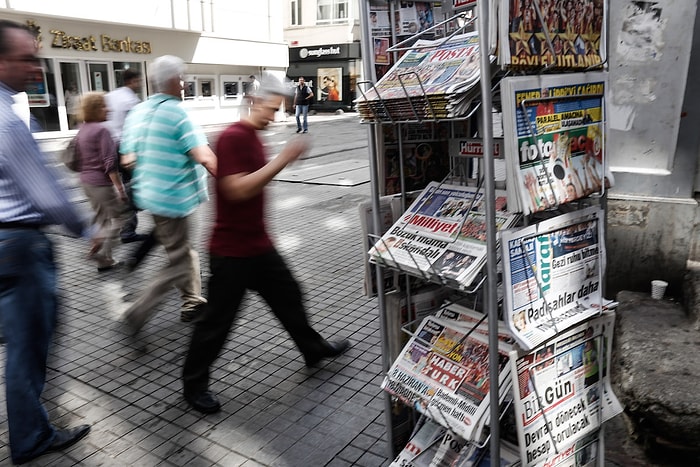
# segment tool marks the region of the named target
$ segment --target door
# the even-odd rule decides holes
[[[91,91],[109,92],[111,89],[110,74],[108,63],[96,63],[92,62],[87,64],[88,66],[89,85]]]

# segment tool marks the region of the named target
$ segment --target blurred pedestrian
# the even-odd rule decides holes
[[[118,147],[120,143],[124,124],[128,112],[141,101],[138,95],[143,85],[142,74],[137,70],[129,68],[122,73],[123,85],[105,95],[108,110],[107,115],[108,125],[114,140]],[[119,171],[129,199],[128,206],[128,212],[121,229],[120,236],[123,243],[128,243],[147,240],[148,236],[136,233],[138,222],[137,209],[132,200],[131,189],[131,171],[119,165]]]
[[[183,88],[184,63],[180,58],[167,55],[155,59],[150,66],[150,77],[157,93],[131,110],[126,119],[120,150],[123,155],[123,163],[133,170],[133,198],[137,207],[150,212],[154,220],[156,238],[165,248],[169,261],[126,312],[125,319],[133,331],[139,331],[155,312],[157,306],[173,285],[180,290],[183,301],[181,309],[181,321],[190,322],[207,302],[201,295],[201,284],[199,256],[190,243],[190,216],[200,204],[208,199],[205,167],[213,176],[216,172],[217,160],[200,128],[196,127],[180,104]]]
[[[100,272],[112,269],[119,264],[113,257],[113,246],[118,240],[128,201],[126,191],[118,171],[118,159],[117,148],[106,122],[107,108],[104,92],[90,92],[83,96],[81,104],[81,114],[83,122],[77,136],[77,150],[80,160],[80,182],[94,212],[93,223],[102,230],[100,237],[104,239],[100,249],[92,252],[90,256],[97,264],[97,268]]]
[[[80,122],[78,117],[80,112],[81,98],[75,83],[71,83],[64,93],[64,97],[68,119],[69,129],[76,129]]]
[[[295,88],[294,102],[296,122],[297,124],[297,133],[301,132],[306,133],[308,132],[308,116],[309,106],[314,95],[310,87],[306,85],[304,77],[300,77],[298,80],[298,84]]]
[[[26,463],[44,454],[68,448],[89,433],[90,425],[83,425],[68,429],[58,429],[50,424],[41,397],[45,382],[47,356],[54,330],[57,312],[56,269],[51,242],[42,231],[43,225],[62,224],[74,234],[79,235],[88,231],[57,181],[60,176],[49,168],[46,160],[24,122],[12,111],[13,95],[23,91],[38,70],[37,42],[26,26],[0,19],[0,319],[6,340],[5,355],[5,383],[10,452],[13,463]]]
[[[215,413],[221,408],[216,396],[209,390],[209,370],[224,344],[237,315],[242,300],[247,290],[258,292],[287,331],[302,354],[307,366],[313,367],[323,359],[338,356],[349,348],[349,341],[331,343],[322,338],[308,323],[300,287],[274,246],[266,228],[264,206],[264,188],[278,173],[308,149],[307,138],[298,138],[286,145],[277,157],[267,162],[262,142],[256,134],[274,120],[275,113],[283,103],[285,91],[280,83],[270,77],[262,79],[260,95],[255,97],[250,116],[232,125],[222,133],[217,143],[218,169],[216,180],[216,219],[210,243],[210,265],[211,275],[208,288],[209,303],[202,316],[196,322],[183,370],[184,398],[197,410],[204,413]]]

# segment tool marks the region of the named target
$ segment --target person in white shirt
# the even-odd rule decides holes
[[[127,115],[132,108],[141,102],[138,95],[144,82],[141,72],[131,69],[126,69],[123,74],[124,85],[110,92],[104,97],[108,108],[107,119],[108,126],[115,142],[120,145],[124,123]],[[136,207],[130,201],[129,206],[130,213],[126,219],[120,232],[120,236],[123,243],[148,240],[148,235],[140,235],[136,233],[138,222]],[[124,185],[127,189],[128,200],[132,200],[131,187],[131,172],[120,165],[120,172]]]

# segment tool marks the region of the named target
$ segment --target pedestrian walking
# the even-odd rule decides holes
[[[196,322],[183,370],[184,397],[191,406],[202,413],[215,413],[221,408],[216,396],[209,390],[209,369],[219,353],[235,320],[246,290],[254,290],[264,299],[291,337],[302,354],[307,366],[313,367],[323,359],[338,356],[349,348],[349,341],[331,343],[322,338],[310,325],[307,318],[300,287],[274,246],[266,228],[264,206],[264,188],[282,169],[295,160],[309,148],[305,137],[297,138],[286,145],[277,157],[267,162],[262,142],[256,134],[274,120],[275,113],[283,103],[285,90],[280,83],[270,76],[262,80],[260,94],[254,98],[250,116],[232,125],[222,133],[217,143],[218,169],[216,180],[216,219],[209,247],[211,276],[208,287],[208,307]]]
[[[304,77],[299,77],[298,84],[295,88],[294,104],[297,127],[297,133],[301,132],[306,133],[308,132],[308,114],[309,106],[314,95],[309,86],[305,84],[305,80]]]
[[[141,101],[138,95],[143,85],[142,75],[139,71],[129,68],[122,73],[123,85],[105,95],[108,110],[107,115],[108,127],[118,148],[121,141],[124,123],[128,112]],[[137,214],[138,210],[133,203],[131,189],[131,171],[119,164],[119,171],[129,199],[127,206],[128,210],[120,234],[122,243],[128,243],[147,240],[148,235],[137,234],[138,218]]]
[[[37,41],[26,26],[0,19],[0,320],[6,341],[5,354],[5,383],[10,452],[13,463],[28,462],[42,455],[69,447],[84,437],[90,430],[89,424],[67,429],[56,428],[49,421],[41,397],[45,383],[47,357],[55,326],[57,310],[56,269],[51,242],[41,230],[44,225],[61,224],[74,234],[81,235],[89,231],[57,182],[59,175],[50,168],[27,126],[13,110],[13,97],[35,78],[39,65]]]
[[[157,306],[173,285],[179,289],[183,300],[180,317],[183,322],[191,321],[207,301],[201,296],[201,284],[199,256],[190,243],[190,217],[200,204],[207,200],[206,171],[216,174],[217,159],[208,145],[205,135],[192,121],[180,104],[183,87],[182,76],[186,69],[181,58],[167,55],[155,59],[150,67],[150,74],[156,93],[147,100],[133,108],[126,118],[120,151],[124,155],[123,162],[133,169],[133,198],[137,207],[150,212],[154,220],[156,240],[164,246],[169,262],[159,273],[125,313],[125,320],[133,331],[138,331],[153,315]]]
[[[91,251],[90,258],[96,261],[98,272],[109,271],[120,263],[113,258],[113,247],[119,237],[119,231],[122,225],[128,201],[126,191],[118,171],[118,160],[117,147],[106,124],[107,114],[107,106],[104,93],[92,92],[84,95],[81,102],[81,115],[84,122],[77,135],[77,150],[80,162],[80,182],[94,212],[93,223],[101,229],[100,237],[104,239],[99,249]]]

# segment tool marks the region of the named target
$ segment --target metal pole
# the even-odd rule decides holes
[[[373,225],[372,234],[380,235],[379,228],[382,224],[381,221],[379,197],[377,159],[377,141],[376,132],[379,127],[379,124],[370,124],[368,128],[368,141],[371,194],[373,215]],[[382,369],[384,374],[388,373],[392,363],[389,347],[389,340],[384,295],[383,268],[377,264],[376,273],[377,293],[381,343],[382,349]],[[360,0],[360,14],[362,57],[364,76],[369,77],[374,77],[373,63],[371,58],[374,50],[371,45],[371,36],[368,23],[369,13],[369,0]],[[392,412],[391,399],[389,395],[385,393],[384,407],[388,453],[390,458],[394,457],[393,449]]]
[[[482,126],[480,133],[483,139],[487,238],[487,260],[486,264],[487,276],[485,302],[488,314],[489,346],[490,413],[490,451],[491,467],[500,467],[499,384],[498,320],[497,298],[496,241],[495,198],[495,173],[493,155],[491,76],[491,66],[489,54],[489,32],[488,28],[489,2],[485,1],[478,1],[478,26],[480,42],[481,74],[480,78],[481,94]]]

